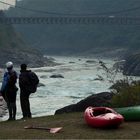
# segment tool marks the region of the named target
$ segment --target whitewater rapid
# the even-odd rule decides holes
[[[98,59],[90,58],[66,57],[52,57],[56,60],[54,61],[61,64],[61,65],[37,68],[31,69],[39,76],[40,82],[41,83],[45,85],[43,86],[38,87],[38,88],[37,92],[32,94],[30,97],[30,103],[32,115],[34,117],[40,116],[53,115],[57,109],[61,108],[68,105],[76,103],[81,100],[90,95],[99,93],[100,92],[109,91],[109,86],[110,88],[111,84],[107,78],[106,73],[101,67]],[[19,92],[18,90],[17,101],[17,117],[15,118],[19,119],[22,117],[19,98]],[[116,61],[110,60],[102,60],[108,67],[112,67],[112,66],[115,62]],[[50,76],[54,74],[60,74],[65,77],[63,78],[50,78]],[[3,118],[0,119],[5,120],[8,118],[8,112]],[[122,77],[122,73],[119,73],[118,78]],[[98,79],[100,75],[103,79],[102,80],[98,80]]]

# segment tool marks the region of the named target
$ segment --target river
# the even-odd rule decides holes
[[[61,65],[47,67],[35,68],[31,70],[35,72],[36,72],[39,77],[41,83],[45,85],[43,86],[38,87],[38,88],[37,92],[32,94],[30,98],[31,109],[33,117],[51,115],[53,115],[57,109],[61,108],[68,105],[76,103],[81,100],[90,95],[105,91],[109,91],[109,87],[110,87],[112,83],[110,83],[106,73],[102,68],[99,63],[99,60],[94,58],[74,57],[57,57],[55,56],[53,57],[57,63],[61,63]],[[19,98],[19,92],[18,90],[17,101],[17,119],[19,119],[22,117]],[[112,66],[115,62],[116,61],[110,60],[102,60],[105,64],[108,67],[112,67]],[[63,78],[50,78],[50,76],[54,74],[60,74],[65,77]],[[1,120],[6,120],[8,117],[8,113],[3,117],[2,116]],[[117,77],[117,79],[122,78],[122,74],[118,72]],[[102,76],[102,80],[98,79],[101,78]]]

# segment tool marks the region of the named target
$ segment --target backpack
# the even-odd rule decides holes
[[[28,78],[30,85],[29,83],[29,87],[28,91],[31,93],[35,93],[37,89],[37,87],[39,83],[39,79],[37,75],[33,72],[29,72],[28,74]]]

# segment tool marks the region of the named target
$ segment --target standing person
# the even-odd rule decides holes
[[[13,63],[11,62],[7,62],[6,65],[7,70],[4,74],[1,88],[1,93],[7,104],[8,109],[9,113],[9,119],[7,120],[15,120],[16,118],[16,97],[18,88],[16,86],[17,78],[17,74],[15,70],[13,68]]]
[[[31,93],[35,93],[37,88],[37,86],[39,82],[39,80],[36,74],[30,70],[27,70],[27,65],[25,64],[21,64],[20,68],[21,67],[19,78],[20,95],[20,97],[21,109],[23,114],[23,118],[30,118],[32,117],[30,107],[29,97]]]

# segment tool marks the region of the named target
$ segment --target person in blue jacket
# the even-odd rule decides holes
[[[4,74],[1,88],[1,94],[5,100],[6,101],[9,113],[9,119],[7,120],[15,120],[16,118],[16,97],[18,88],[16,86],[17,79],[18,75],[17,77],[17,73],[13,68],[13,63],[11,62],[7,62],[6,65],[7,70]]]

